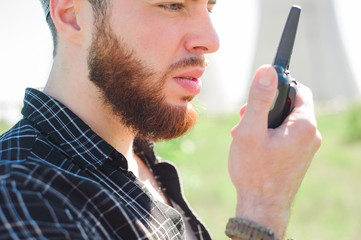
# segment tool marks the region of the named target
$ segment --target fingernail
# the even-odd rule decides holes
[[[261,77],[259,80],[260,85],[264,87],[269,87],[271,85],[272,81],[272,79],[268,77]]]

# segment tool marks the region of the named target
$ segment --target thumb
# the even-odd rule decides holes
[[[275,70],[272,66],[268,65],[264,65],[258,69],[256,73],[253,81],[251,86],[248,101],[248,105],[243,117],[242,121],[245,127],[249,127],[255,130],[254,126],[257,126],[256,129],[267,129],[268,121],[268,114],[272,105],[273,104],[277,87],[277,74]]]

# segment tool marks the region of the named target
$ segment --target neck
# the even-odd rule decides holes
[[[54,59],[54,63],[47,83],[43,91],[61,102],[85,122],[91,129],[128,159],[132,159],[132,148],[135,135],[130,129],[122,124],[118,116],[114,115],[109,107],[106,106],[99,91],[92,82],[88,79],[88,70],[86,60],[81,61],[81,59],[69,59],[63,60],[62,56],[56,56]]]

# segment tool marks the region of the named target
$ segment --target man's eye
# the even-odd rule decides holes
[[[184,5],[180,3],[173,3],[171,4],[163,4],[159,6],[159,7],[163,8],[167,10],[174,11],[178,11],[184,8]]]

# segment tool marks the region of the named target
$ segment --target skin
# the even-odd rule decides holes
[[[277,85],[276,74],[271,66],[263,66],[257,72],[250,90],[248,104],[241,109],[241,121],[232,131],[233,138],[229,155],[229,173],[237,193],[236,216],[246,218],[273,229],[278,237],[283,238],[287,224],[290,206],[311,161],[321,142],[314,115],[312,96],[308,88],[300,84],[295,109],[282,125],[276,129],[267,129],[267,116],[274,97]],[[204,66],[185,66],[169,72],[170,65],[188,58],[200,58],[204,59],[204,55],[217,51],[220,42],[209,18],[209,11],[213,6],[206,0],[113,0],[110,10],[109,24],[115,33],[154,74],[154,82],[165,76],[162,94],[166,103],[175,106],[186,108],[190,107],[189,100],[195,96],[176,82],[176,77],[191,72],[204,72]],[[53,67],[44,91],[63,103],[86,123],[99,135],[127,158],[130,169],[155,192],[160,199],[167,203],[167,198],[160,192],[152,174],[133,153],[132,145],[137,132],[123,123],[118,115],[114,114],[110,106],[105,105],[100,91],[89,79],[89,70],[87,62],[88,53],[91,46],[94,32],[94,15],[91,6],[87,0],[51,0],[50,13],[58,32],[58,45]],[[180,5],[184,8],[174,7]]]

